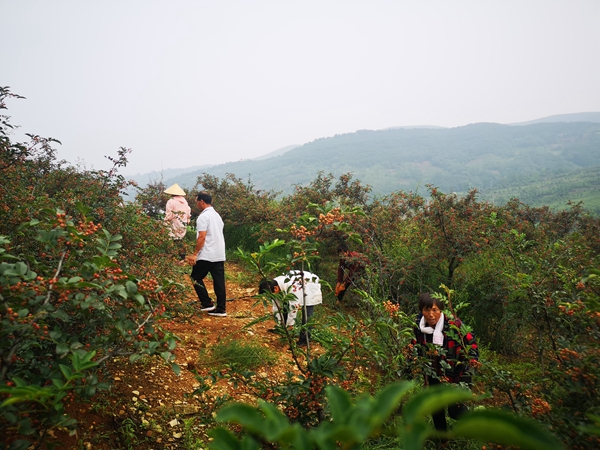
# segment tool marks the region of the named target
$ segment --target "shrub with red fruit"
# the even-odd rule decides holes
[[[93,396],[97,389],[106,387],[99,375],[104,362],[115,355],[129,355],[132,361],[144,355],[158,354],[171,363],[176,340],[160,328],[157,320],[165,310],[164,289],[175,286],[164,277],[166,271],[161,271],[160,277],[154,272],[164,259],[167,232],[133,205],[125,205],[120,194],[128,183],[118,173],[118,168],[126,164],[128,149],[120,149],[118,158],[109,158],[114,167],[107,171],[81,171],[56,160],[51,144],[59,141],[33,136],[28,144],[15,144],[8,138],[10,126],[7,116],[0,116],[0,187],[4,208],[0,208],[0,434],[7,444],[20,437],[30,441],[44,441],[49,430],[56,427],[75,428],[76,422],[64,414],[64,404],[76,398]],[[14,97],[7,88],[0,88],[0,109],[5,109],[5,98]]]

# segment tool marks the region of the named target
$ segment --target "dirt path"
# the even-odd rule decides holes
[[[65,445],[57,448],[80,449],[85,448],[102,449],[121,448],[124,433],[142,434],[147,443],[134,445],[137,449],[164,448],[184,448],[184,420],[202,408],[198,398],[191,395],[200,385],[196,375],[207,376],[212,368],[198,358],[205,350],[227,339],[257,342],[270,348],[280,355],[279,361],[261,369],[261,375],[276,379],[286,372],[297,369],[293,366],[288,344],[278,335],[266,331],[274,325],[272,320],[256,324],[249,328],[244,328],[247,324],[270,312],[270,308],[258,303],[253,296],[257,294],[257,287],[240,286],[232,281],[239,278],[234,275],[240,269],[231,263],[227,263],[227,296],[233,300],[227,302],[227,317],[213,317],[196,309],[187,308],[188,313],[162,323],[163,327],[176,335],[179,340],[175,351],[176,363],[182,368],[178,376],[161,358],[153,358],[131,365],[126,358],[112,360],[108,366],[113,385],[109,393],[103,393],[91,404],[72,405],[68,412],[79,421],[80,427],[76,436],[57,435]],[[249,396],[245,391],[238,389],[221,379],[207,394],[212,397],[227,395],[247,401]],[[189,298],[182,300],[188,302],[196,299],[190,283]],[[214,298],[210,280],[206,284],[210,295]],[[183,282],[189,283],[189,277],[182,275]]]

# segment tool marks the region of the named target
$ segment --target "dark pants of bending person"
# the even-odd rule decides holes
[[[445,413],[445,408],[443,408],[433,413],[432,412],[432,417],[435,429],[439,431],[447,431],[447,425]],[[456,420],[467,410],[464,404],[460,403],[456,404],[448,405],[448,414],[452,419]],[[439,380],[434,378],[428,377],[429,386],[440,384]]]
[[[216,312],[226,312],[226,295],[224,261],[213,262],[202,260],[198,260],[193,267],[191,275],[197,295],[202,307],[205,308],[213,306],[213,301],[209,296],[203,280],[209,272],[214,282],[214,290],[216,297]]]

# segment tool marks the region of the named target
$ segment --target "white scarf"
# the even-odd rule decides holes
[[[436,324],[435,329],[431,327],[426,325],[425,318],[426,317],[422,316],[419,324],[421,332],[428,334],[433,334],[433,343],[437,345],[442,346],[444,337],[443,337],[444,315],[442,312],[438,321]]]

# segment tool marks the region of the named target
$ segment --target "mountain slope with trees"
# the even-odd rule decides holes
[[[482,123],[447,129],[391,129],[375,131],[365,130],[315,140],[270,159],[242,161],[214,166],[202,171],[193,171],[168,180],[166,184],[174,182],[190,187],[195,184],[197,176],[204,173],[223,178],[228,173],[241,178],[248,178],[260,189],[291,193],[294,185],[305,185],[321,171],[337,176],[346,173],[352,173],[353,177],[372,187],[374,194],[385,195],[398,190],[410,191],[423,190],[426,184],[432,184],[447,192],[466,192],[471,188],[476,188],[487,198],[492,196],[495,189],[519,186],[546,179],[551,176],[569,174],[600,165],[600,123],[586,122],[557,122],[515,126],[487,123]]]

